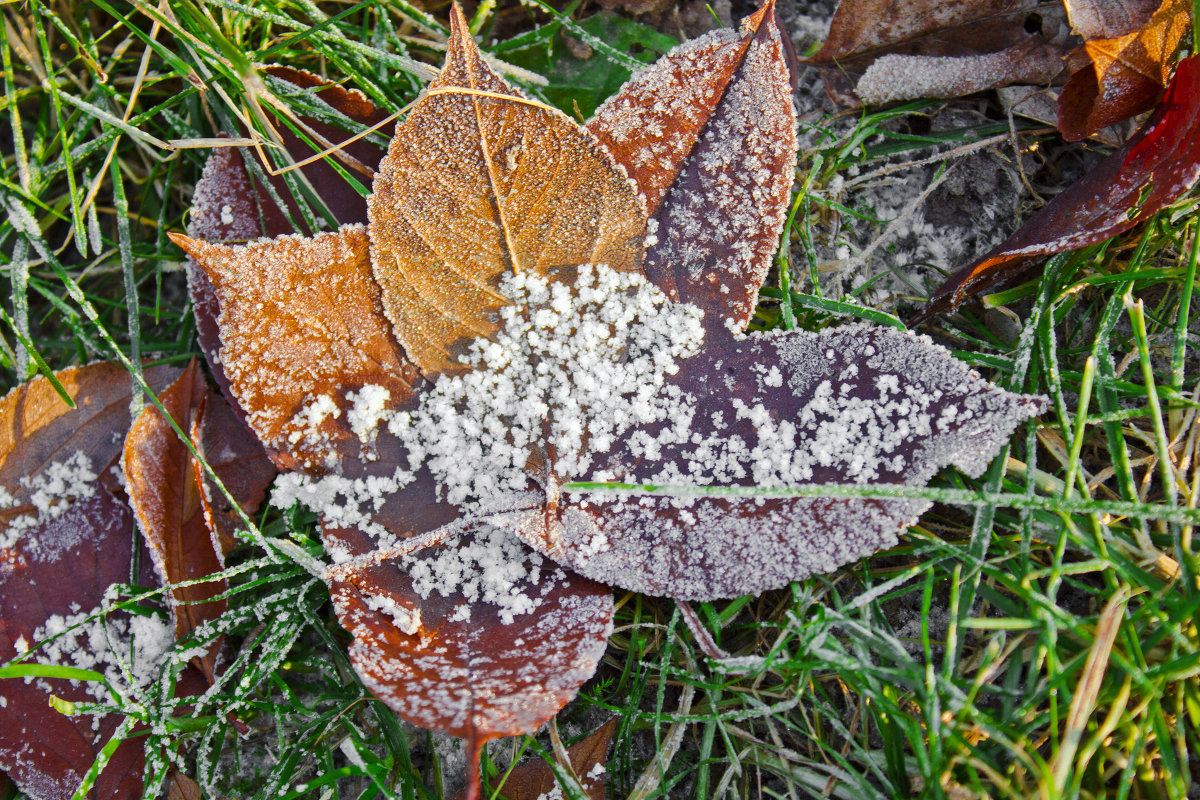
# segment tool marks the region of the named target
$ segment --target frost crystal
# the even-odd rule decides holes
[[[65,512],[74,500],[91,497],[95,491],[94,483],[98,477],[93,470],[91,459],[84,452],[76,452],[65,460],[53,462],[40,473],[21,477],[19,482],[29,497],[23,504],[5,489],[0,488],[0,509],[11,509],[23,505],[33,505],[35,513],[22,514],[10,520],[5,530],[0,532],[0,550],[6,550],[15,546],[27,532],[40,524],[56,518]],[[31,541],[26,544],[25,551],[36,558],[39,554],[38,542]]]

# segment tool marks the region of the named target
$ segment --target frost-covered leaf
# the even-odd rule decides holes
[[[587,127],[637,182],[650,214],[644,273],[672,299],[704,307],[708,329],[722,332],[728,321],[743,329],[752,313],[778,243],[793,179],[796,155],[792,78],[787,36],[778,26],[772,0],[744,22],[740,33],[721,29],[681,45],[635,76],[599,109]]]
[[[1192,3],[1188,0],[1164,0],[1151,16],[1144,3],[1084,3],[1076,1],[1067,3],[1072,23],[1088,39],[1084,46],[1093,64],[1074,73],[1062,91],[1059,101],[1058,129],[1070,141],[1079,140],[1101,129],[1151,108],[1168,81],[1181,40],[1191,27]],[[1092,12],[1082,22],[1084,31],[1075,22],[1084,12]],[[1109,6],[1115,6],[1126,13],[1119,14]]]
[[[206,243],[173,233],[172,238],[191,255],[211,280],[220,310],[221,364],[252,429],[281,463],[323,468],[333,442],[355,436],[348,408],[315,404],[309,399],[331,396],[336,388],[353,390],[369,383],[387,392],[394,403],[409,395],[417,375],[392,336],[371,271],[367,233],[361,225],[347,225],[335,233],[322,233],[313,238],[289,236],[232,247]]]
[[[136,678],[153,679],[154,656],[173,641],[170,627],[152,617],[111,617],[106,621],[93,614],[111,583],[129,583],[134,532],[132,513],[112,494],[121,486],[117,468],[123,433],[128,428],[131,379],[118,364],[99,363],[55,373],[78,407],[70,410],[47,380],[39,377],[13,390],[0,403],[0,633],[0,664],[78,623],[81,628],[54,640],[30,659],[32,663],[48,663],[97,670],[123,686],[121,663],[128,661],[131,630],[141,659],[131,665]],[[119,717],[66,717],[48,706],[48,692],[71,701],[93,702],[108,697],[101,684],[15,678],[0,680],[0,767],[32,798],[69,798],[120,721]],[[140,797],[144,757],[140,739],[120,745],[89,796],[96,798]],[[178,374],[178,369],[157,367],[145,371],[146,380],[158,391]]]
[[[915,321],[920,321],[957,307],[968,297],[1014,277],[1043,257],[1097,243],[1133,228],[1172,202],[1200,178],[1200,105],[1194,100],[1200,93],[1200,57],[1193,56],[1181,62],[1161,104],[1137,133],[1121,148],[1033,215],[1011,236],[977,262],[955,273],[936,292]]]
[[[290,186],[280,177],[270,178],[266,167],[251,148],[215,148],[194,191],[188,229],[191,237],[215,243],[237,244],[296,232],[292,220],[298,219],[299,208]],[[344,129],[352,126],[344,121],[339,127],[330,123],[342,117],[356,124],[371,125],[380,122],[384,114],[359,93],[328,83],[305,71],[273,66],[266,71],[280,85],[284,81],[308,92],[315,116],[299,115],[300,121],[334,144],[351,135]],[[219,358],[218,305],[213,289],[205,274],[189,262],[188,279],[197,327],[197,337],[213,375],[229,402],[235,402]],[[365,223],[367,219],[366,199],[323,159],[300,168],[309,185],[319,188],[321,199],[341,224]],[[365,138],[345,147],[352,159],[374,170],[386,152]],[[313,156],[313,146],[300,141],[285,125],[280,132],[289,157],[296,163]],[[246,157],[255,164],[255,170],[247,170]],[[360,181],[366,183],[366,177],[350,171]],[[280,200],[291,211],[291,219],[280,204]],[[380,133],[390,135],[387,125]],[[329,107],[318,113],[322,103]]]
[[[349,655],[364,684],[409,722],[467,739],[470,746],[469,784],[477,785],[478,747],[491,738],[532,732],[556,713],[593,674],[611,633],[612,601],[608,588],[562,570],[501,530],[484,525],[409,556],[339,573],[329,583],[338,619],[355,637]],[[331,549],[353,555],[370,554],[378,542],[359,529],[326,529],[325,540]]]
[[[1069,22],[1074,32],[1086,40],[1114,38],[1136,31],[1144,25],[1159,6],[1159,0],[1063,0]]]
[[[938,470],[951,464],[971,475],[979,474],[1019,424],[1039,411],[1041,401],[997,390],[937,345],[894,329],[854,325],[819,333],[795,332],[756,337],[712,347],[681,363],[662,394],[671,406],[661,421],[629,428],[593,466],[600,479],[636,484],[783,487],[809,484],[924,485]],[[688,599],[710,599],[766,591],[815,573],[826,572],[895,543],[898,534],[931,504],[922,500],[799,498],[781,499],[619,496],[582,492],[560,498],[555,513],[514,512],[493,521],[517,530],[528,543],[565,566],[599,581],[649,594]]]
[[[87,619],[100,604],[109,585],[129,582],[134,526],[131,511],[102,486],[94,486],[92,494],[74,501],[59,514],[24,530],[16,544],[0,549],[0,664],[6,663],[41,642],[77,624],[81,627],[52,641],[26,662],[75,666],[108,674],[120,683],[120,663],[128,661],[129,618]],[[0,767],[34,800],[69,800],[122,719],[119,715],[66,717],[47,704],[51,695],[73,702],[96,702],[109,697],[101,684],[39,678],[27,683],[20,677],[0,680]],[[121,743],[88,796],[94,800],[128,800],[141,796],[145,758],[140,738]],[[135,644],[151,646],[146,653],[163,643],[148,626],[134,635]],[[157,631],[172,639],[169,625],[162,623]]]
[[[224,497],[205,497],[206,489],[198,463],[158,410],[149,406],[136,420],[125,439],[123,465],[130,502],[162,583],[172,584],[196,580],[220,571],[233,540],[228,532],[209,523],[217,514],[206,514],[206,500],[209,510],[220,506]],[[235,497],[251,513],[263,497],[275,472],[262,449],[240,420],[230,413],[220,414],[224,401],[210,393],[194,360],[181,376],[159,397],[165,409],[198,447],[205,439],[211,444],[203,450],[211,459],[210,464],[221,478],[228,477]],[[175,624],[175,639],[182,639],[202,623],[218,618],[226,608],[225,600],[209,600],[227,589],[224,579],[174,589],[168,597]],[[218,642],[198,662],[211,682]]]
[[[855,92],[865,104],[878,104],[923,98],[949,98],[1010,84],[1045,84],[1061,71],[1061,56],[1058,48],[1030,38],[1011,47],[992,53],[968,56],[919,56],[892,54],[881,56],[868,67],[855,86]]]
[[[376,278],[383,290],[383,305],[408,356],[427,373],[460,367],[457,360],[467,340],[493,333],[492,315],[507,302],[497,288],[502,275],[513,273],[544,276],[584,264],[603,263],[624,271],[641,267],[645,227],[645,209],[630,181],[593,138],[561,113],[526,100],[485,65],[460,12],[455,7],[447,58],[441,73],[401,125],[376,178],[369,204],[371,253]]]

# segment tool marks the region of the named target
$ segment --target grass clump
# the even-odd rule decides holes
[[[1049,395],[1053,410],[1021,433],[979,481],[948,472],[920,495],[939,502],[896,547],[849,568],[758,597],[695,605],[696,613],[731,662],[706,657],[673,602],[629,594],[618,597],[617,627],[599,674],[557,721],[568,744],[614,712],[621,715],[608,768],[610,797],[1079,797],[1186,798],[1200,780],[1200,567],[1191,543],[1200,514],[1200,338],[1195,297],[1200,202],[1193,191],[1128,236],[1050,260],[1043,273],[940,322],[931,332],[1006,389]],[[255,135],[265,143],[312,107],[264,77],[263,64],[281,63],[337,79],[394,113],[414,98],[440,58],[446,30],[436,17],[401,0],[320,5],[309,2],[44,3],[3,6],[1,141],[5,141],[0,257],[9,280],[0,349],[7,389],[38,373],[102,358],[182,364],[198,353],[178,253],[164,234],[183,228],[191,194],[215,135]],[[449,798],[461,749],[399,720],[363,688],[344,654],[348,637],[333,617],[324,587],[302,564],[322,554],[311,516],[271,512],[257,520],[260,536],[290,544],[292,556],[248,542],[227,569],[229,614],[196,632],[194,645],[223,634],[237,647],[230,669],[185,719],[174,716],[171,683],[187,661],[184,644],[152,706],[117,709],[146,724],[155,796],[175,767],[211,796]],[[923,170],[919,194],[979,153],[994,152],[1041,191],[1055,169],[1078,172],[1079,149],[1056,148],[1045,129],[1008,122],[976,107],[914,103],[858,118],[806,116],[801,171],[775,287],[763,292],[760,326],[814,329],[854,318],[895,326],[940,276],[894,243],[904,232],[862,192]],[[669,46],[663,35],[627,22],[576,23],[572,18],[483,3],[471,26],[517,67],[537,97],[584,115],[618,75]],[[608,66],[595,81],[560,83],[565,30]],[[553,758],[544,738],[490,746],[493,775],[527,749]],[[330,214],[311,187],[299,185],[301,226],[317,228]],[[924,130],[913,121],[961,114],[943,128]],[[871,267],[867,279],[846,279],[850,265]],[[604,34],[625,50],[594,45]]]

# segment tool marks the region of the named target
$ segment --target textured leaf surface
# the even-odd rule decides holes
[[[188,235],[212,243],[236,244],[295,232],[292,220],[298,218],[298,205],[289,185],[280,177],[270,179],[265,167],[252,149],[225,147],[214,149],[195,188],[188,227]],[[382,113],[357,92],[324,83],[308,72],[281,67],[267,69],[272,78],[309,90],[310,103],[325,103],[329,106],[320,116],[324,119],[343,117],[358,124],[371,125],[380,121]],[[204,272],[189,262],[188,281],[196,319],[198,339],[211,371],[228,400],[235,403],[219,357],[218,306],[213,289]],[[365,223],[367,219],[366,199],[323,159],[300,168],[309,184],[318,188],[320,196],[337,220],[344,224]],[[346,147],[355,161],[375,169],[386,151],[364,138]],[[351,134],[315,117],[300,115],[300,120],[328,141],[340,142]],[[314,150],[284,127],[281,132],[283,144],[293,162],[309,159]],[[247,156],[257,166],[253,172],[247,169]],[[384,127],[381,134],[390,135],[390,127]],[[290,209],[291,220],[283,207]]]
[[[171,237],[191,255],[211,280],[220,309],[221,361],[234,393],[259,439],[278,454],[281,463],[297,463],[317,468],[324,466],[331,442],[353,436],[341,409],[303,410],[309,396],[333,395],[335,388],[352,389],[368,383],[386,388],[397,401],[407,396],[418,375],[391,336],[389,323],[383,315],[380,292],[371,275],[366,230],[352,225],[311,238],[290,236],[234,247],[205,243],[175,234]]]
[[[937,56],[959,56],[993,52],[1009,47],[1027,38],[1025,20],[1030,11],[1047,12],[1046,4],[1031,0],[1012,2],[1005,0],[841,0],[835,13],[825,44],[810,60],[816,63],[836,62],[853,64],[888,52]]]
[[[667,421],[629,430],[614,445],[602,468],[616,482],[643,484],[780,487],[809,484],[923,485],[942,467],[953,465],[974,476],[980,473],[1019,424],[1039,411],[1040,401],[995,389],[936,345],[893,329],[854,325],[819,333],[792,332],[712,346],[683,363],[667,383],[682,390],[677,410]],[[573,492],[558,503],[557,513],[514,512],[492,520],[518,531],[527,543],[560,563],[598,581],[645,593],[688,599],[710,599],[766,591],[815,573],[825,572],[894,544],[898,533],[929,506],[928,502],[904,499],[779,499],[623,496]]]
[[[743,23],[741,34],[721,29],[682,45],[636,76],[600,108],[587,127],[634,177],[651,213],[644,273],[672,299],[703,307],[708,329],[724,331],[727,319],[742,329],[749,320],[778,243],[793,179],[796,155],[792,76],[784,34],[778,26],[771,1]]]
[[[206,515],[205,488],[198,463],[158,410],[149,406],[134,423],[126,437],[123,462],[129,498],[161,583],[172,584],[196,580],[220,571],[233,541],[227,530],[209,526],[216,513]],[[196,434],[196,445],[205,438],[220,445],[204,448],[219,476],[228,477],[236,497],[249,513],[255,510],[275,472],[259,444],[235,415],[214,413],[225,402],[211,394],[195,361],[159,398],[167,412],[188,435]],[[182,639],[202,623],[218,618],[225,610],[225,600],[209,600],[227,590],[224,579],[174,589],[169,596],[177,639]],[[201,668],[211,682],[217,643],[200,661]],[[230,430],[213,430],[219,425],[228,425]]]
[[[604,263],[618,270],[634,271],[641,267],[645,222],[644,206],[628,179],[592,137],[559,112],[527,102],[484,63],[457,8],[443,72],[399,128],[377,177],[369,204],[371,256],[388,318],[409,357],[426,372],[460,368],[457,358],[468,340],[495,332],[491,316],[507,301],[497,288],[500,278],[508,273],[546,275],[582,264]]]
[[[955,273],[936,292],[916,322],[955,308],[969,296],[981,292],[1019,274],[1040,258],[1104,241],[1141,223],[1176,199],[1200,178],[1200,107],[1195,98],[1200,95],[1200,57],[1193,56],[1182,61],[1161,104],[1142,128],[1124,146],[1030,217],[1015,233],[979,261]]]
[[[1072,141],[1081,139],[1101,129],[1151,108],[1169,79],[1176,52],[1183,37],[1190,30],[1192,4],[1187,0],[1164,0],[1151,16],[1140,2],[1126,7],[1121,4],[1068,3],[1068,10],[1083,5],[1092,13],[1084,20],[1085,30],[1096,33],[1095,39],[1082,31],[1088,39],[1084,46],[1093,64],[1075,73],[1065,85],[1059,101],[1058,128],[1065,138]],[[1078,14],[1072,13],[1071,20],[1074,25]]]
[[[113,471],[121,452],[121,435],[128,426],[131,380],[123,368],[108,362],[58,371],[56,376],[78,406],[70,410],[47,381],[39,377],[10,392],[0,403],[0,506],[0,663],[8,661],[46,637],[51,618],[70,619],[98,606],[110,583],[129,583],[134,530],[132,513],[112,493],[120,483]],[[69,682],[39,679],[29,683],[19,678],[0,682],[0,765],[31,798],[69,799],[120,720],[116,717],[91,718],[63,716],[49,706],[47,691],[71,701],[96,701],[85,685],[72,687]],[[139,796],[144,759],[140,740],[121,744],[91,793],[95,799]],[[179,373],[175,368],[155,367],[145,371],[146,380],[158,391]],[[104,663],[90,664],[98,655],[85,643],[79,656],[65,662],[105,671]]]
[[[37,633],[51,617],[72,618],[77,610],[97,608],[109,584],[129,582],[134,526],[131,511],[105,488],[96,486],[93,495],[73,502],[64,512],[28,530],[14,547],[0,549],[0,663],[7,662],[40,639]],[[33,800],[69,800],[121,720],[118,715],[106,715],[96,720],[91,716],[67,717],[48,706],[49,694],[71,701],[97,702],[85,685],[74,686],[61,679],[0,679],[0,694],[6,701],[0,708],[0,766]],[[145,759],[141,739],[120,744],[89,796],[95,800],[140,797]],[[86,648],[80,663],[88,663]]]

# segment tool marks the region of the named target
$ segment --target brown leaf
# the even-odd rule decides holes
[[[1175,200],[1200,178],[1200,105],[1194,100],[1200,93],[1200,56],[1182,60],[1163,100],[1153,115],[1125,145],[1030,217],[1014,234],[977,262],[958,271],[939,288],[913,323],[923,322],[935,315],[957,308],[966,298],[1013,278],[1043,257],[1101,242],[1136,226]]]
[[[0,663],[8,661],[46,636],[37,633],[54,619],[69,620],[86,616],[101,600],[110,583],[129,583],[134,532],[132,513],[111,494],[121,483],[113,471],[121,451],[121,434],[129,424],[131,377],[119,365],[99,363],[55,373],[78,407],[70,410],[46,379],[38,377],[12,391],[0,401],[0,485],[4,497],[0,538]],[[70,797],[121,720],[117,717],[67,717],[47,706],[47,691],[70,701],[96,701],[88,685],[71,686],[67,681],[37,679],[30,683],[18,678],[0,682],[0,694],[7,700],[0,708],[0,767],[36,800]],[[120,744],[90,795],[94,798],[124,798],[140,796],[144,758],[140,739]],[[145,378],[157,392],[179,373],[171,367],[155,367],[145,371]],[[84,641],[81,665],[99,656]],[[92,668],[116,667],[111,655]],[[109,619],[113,626],[128,625],[124,617]],[[51,656],[54,650],[33,657],[35,662]],[[78,635],[67,634],[58,649]],[[58,656],[70,665],[69,654]]]
[[[222,147],[214,150],[194,191],[188,230],[189,236],[215,243],[241,243],[293,233],[295,228],[276,198],[282,201],[294,220],[299,218],[299,205],[282,176],[262,180],[269,174],[266,166],[251,148]],[[198,339],[211,371],[223,393],[239,412],[218,355],[220,344],[217,320],[219,310],[213,289],[205,274],[189,262],[188,279],[197,327]],[[310,90],[320,87],[312,96],[331,105],[325,116],[340,114],[357,123],[370,126],[382,120],[384,114],[359,93],[325,82],[305,71],[273,66],[266,70],[270,76]],[[338,221],[344,224],[367,222],[366,200],[324,159],[300,168],[309,184],[319,188],[320,196]],[[364,138],[345,148],[355,161],[374,169],[386,153]],[[292,162],[304,161],[313,154],[312,146],[299,140],[286,126],[282,126],[281,139]],[[328,141],[342,142],[351,134],[310,117],[302,116],[298,119]],[[247,169],[245,158],[250,157],[256,168],[253,172]],[[391,126],[385,126],[380,134],[391,136]]]
[[[392,337],[389,323],[383,315],[379,288],[372,278],[366,230],[353,225],[309,239],[291,236],[237,247],[209,244],[171,233],[172,239],[194,258],[212,282],[220,309],[221,363],[252,430],[282,461],[322,469],[333,442],[354,437],[342,409],[315,409],[306,405],[308,399],[370,384],[385,388],[396,403],[409,395],[418,375]]]
[[[995,52],[1016,45],[1027,38],[1026,21],[1031,13],[1054,14],[1053,5],[1029,0],[842,0],[836,10],[825,44],[809,61],[819,64],[837,62],[848,69],[860,66],[885,52],[935,56],[964,56]]]
[[[1147,22],[1123,34],[1089,39],[1084,46],[1093,64],[1075,73],[1064,88],[1059,101],[1058,128],[1068,141],[1078,141],[1101,129],[1151,108],[1169,79],[1176,52],[1183,37],[1191,29],[1191,0],[1164,0]],[[1115,22],[1089,23],[1089,29],[1122,30]],[[1137,18],[1140,8],[1131,8],[1126,22]]]
[[[593,674],[611,631],[612,601],[608,588],[556,568],[503,531],[484,526],[401,559],[334,574],[329,587],[340,622],[355,636],[349,657],[366,685],[391,708],[412,723],[467,739],[473,752],[489,739],[532,732],[556,713]],[[359,529],[326,529],[324,535],[328,549],[356,556],[371,554],[379,543]],[[468,763],[469,785],[477,785],[477,753]],[[504,581],[493,589],[489,572]]]
[[[633,77],[618,93],[603,104],[587,127],[635,180],[651,213],[644,274],[674,300],[698,305],[706,310],[705,325],[724,334],[727,321],[743,329],[757,304],[757,295],[778,246],[796,163],[795,120],[787,34],[780,30],[771,0],[744,22],[740,33],[721,29],[681,45]]]
[[[577,743],[567,748],[569,764],[589,800],[605,800],[606,795],[604,778],[607,752],[618,718],[614,717]],[[505,800],[537,800],[551,796],[558,784],[553,771],[545,761],[536,757],[513,768],[501,784],[498,779],[491,780],[489,790]],[[456,796],[455,800],[464,800],[465,792]]]
[[[548,275],[584,264],[602,263],[627,272],[641,267],[645,221],[644,207],[626,177],[594,139],[561,113],[525,99],[502,80],[483,61],[456,7],[444,69],[400,127],[377,176],[369,203],[372,260],[388,317],[408,356],[427,373],[462,368],[457,360],[466,341],[493,333],[492,315],[507,301],[497,288],[504,273]]]
[[[205,510],[205,491],[199,464],[157,409],[149,406],[134,423],[125,439],[123,462],[129,498],[162,584],[172,584],[197,580],[220,571],[233,538],[211,528]],[[230,476],[233,490],[244,493],[238,498],[249,512],[260,502],[274,473],[262,449],[234,415],[211,413],[225,403],[209,392],[197,364],[193,360],[182,376],[163,392],[159,401],[180,427],[201,441],[207,431],[209,441],[217,440],[225,446],[206,450],[215,458],[210,464],[220,476]],[[224,579],[173,589],[168,599],[174,620],[176,639],[182,639],[202,623],[217,619],[226,609],[225,600],[209,600],[227,589]],[[199,666],[211,683],[219,643],[214,643],[206,655],[198,659]],[[243,433],[232,441],[229,430],[212,430],[223,423]]]
[[[1043,401],[997,390],[940,347],[907,333],[863,324],[814,333],[791,332],[715,345],[682,362],[662,392],[670,398],[678,388],[677,408],[659,424],[632,426],[618,438],[597,466],[612,481],[635,484],[782,487],[811,484],[924,485],[938,470],[950,465],[978,476],[1019,424],[1042,409]],[[898,533],[932,504],[924,500],[892,499],[651,497],[586,492],[565,494],[555,508],[491,515],[491,523],[513,529],[531,546],[563,565],[601,582],[652,595],[704,600],[762,592],[840,566],[894,544]]]
[[[1134,32],[1143,27],[1159,6],[1161,0],[1064,0],[1069,22],[1075,33],[1087,40],[1119,37]]]

